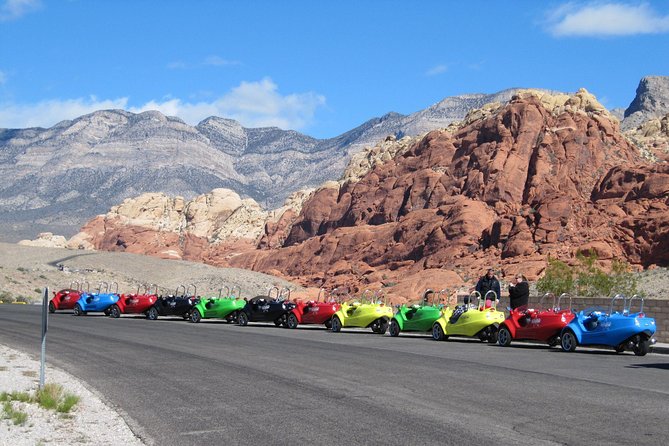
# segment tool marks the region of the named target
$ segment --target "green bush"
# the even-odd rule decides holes
[[[609,296],[619,293],[629,297],[637,293],[637,280],[635,276],[630,270],[630,266],[626,262],[615,259],[611,265],[611,270],[608,274],[597,265],[597,255],[593,250],[586,254],[581,253],[577,254],[578,266],[571,266],[560,260],[548,258],[548,265],[543,276],[537,283],[537,290],[541,293],[553,292],[556,296],[565,293],[575,293],[580,296],[594,297],[599,296]]]
[[[15,299],[14,298],[10,292],[6,291],[1,291],[0,294],[0,301],[2,301],[6,303],[9,303],[14,302]]]
[[[557,259],[553,259],[549,257],[548,260],[548,265],[542,278],[537,281],[537,290],[542,294],[550,292],[558,296],[564,293],[569,293],[573,292],[575,286],[574,277],[574,273],[571,267],[564,262]]]

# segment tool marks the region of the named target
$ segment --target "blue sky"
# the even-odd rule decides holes
[[[538,87],[572,92],[584,86],[609,108],[628,106],[640,79],[646,75],[669,75],[669,1],[646,2],[482,1],[275,1],[69,0],[0,0],[0,128],[48,126],[101,108],[122,108],[132,111],[156,109],[194,124],[211,115],[235,118],[248,127],[275,125],[323,138],[335,136],[377,116],[393,111],[408,114],[428,106],[448,96],[478,92],[492,93],[510,87]]]

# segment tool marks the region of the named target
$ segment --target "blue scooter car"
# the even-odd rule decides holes
[[[118,289],[118,285],[116,282],[112,283],[112,287],[106,282],[100,282],[98,288],[97,292],[90,293],[88,292],[83,293],[73,308],[75,317],[85,315],[89,312],[103,312],[107,315],[109,315],[111,310],[111,306],[117,303],[119,299]],[[111,290],[113,287],[113,293]]]
[[[576,316],[561,332],[561,349],[566,352],[573,352],[577,346],[606,346],[613,347],[619,353],[628,350],[632,350],[636,356],[643,356],[650,352],[652,346],[656,341],[653,337],[656,330],[655,319],[647,317],[643,312],[643,298],[636,295],[629,299],[622,295],[616,295],[611,301],[608,313],[600,307],[590,307],[579,312]],[[634,300],[639,300],[640,307],[638,312],[632,314],[631,309]],[[617,301],[622,301],[623,307],[621,312],[614,311],[614,305]]]

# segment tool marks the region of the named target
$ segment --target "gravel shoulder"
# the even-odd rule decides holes
[[[61,384],[65,391],[79,396],[79,402],[69,414],[59,414],[52,410],[43,409],[35,403],[12,402],[13,408],[29,414],[24,425],[15,425],[10,419],[0,419],[0,445],[15,446],[91,444],[96,445],[140,445],[144,444],[133,432],[123,418],[76,378],[58,369],[47,366],[46,381]],[[39,387],[39,361],[19,351],[0,345],[0,392],[33,392]]]
[[[243,298],[266,293],[271,286],[288,287],[293,291],[303,291],[302,287],[274,276],[236,268],[221,268],[194,262],[158,259],[154,257],[118,252],[88,251],[24,246],[16,244],[0,243],[0,292],[7,292],[14,296],[25,296],[30,301],[40,300],[42,290],[46,285],[53,292],[70,286],[73,281],[88,282],[92,292],[100,281],[117,282],[121,293],[136,292],[139,284],[157,284],[164,294],[173,293],[179,285],[195,284],[199,295],[218,295],[219,289],[225,286],[240,286]]]

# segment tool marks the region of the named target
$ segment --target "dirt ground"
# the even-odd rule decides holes
[[[266,294],[271,286],[288,287],[294,291],[302,291],[302,287],[269,275],[245,270],[229,268],[225,269],[187,261],[166,260],[145,256],[124,253],[104,252],[31,247],[12,244],[0,243],[0,293],[10,293],[13,298],[21,296],[31,301],[38,301],[45,286],[54,291],[69,287],[72,281],[89,282],[91,292],[96,289],[100,281],[117,282],[121,293],[136,292],[138,286],[144,284],[157,284],[163,294],[174,293],[179,285],[195,284],[198,295],[218,295],[219,289],[225,285],[241,287],[243,297],[250,297],[261,294]]]

